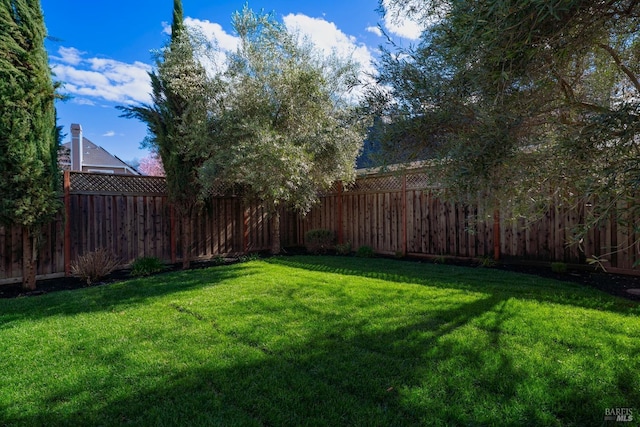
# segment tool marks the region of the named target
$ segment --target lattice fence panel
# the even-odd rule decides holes
[[[430,177],[426,172],[420,172],[414,173],[407,174],[406,180],[407,190],[422,190],[430,188],[434,186],[433,180]]]
[[[164,178],[156,177],[134,176],[81,173],[75,172],[70,174],[71,193],[125,194],[140,195],[167,195],[167,186]]]
[[[341,182],[337,181],[333,183],[331,187],[325,190],[322,190],[318,193],[320,197],[337,194],[339,191],[341,184],[342,186]]]
[[[402,188],[402,177],[394,175],[387,175],[389,176],[360,178],[352,185],[346,188],[345,191],[352,192],[379,192],[400,191]]]

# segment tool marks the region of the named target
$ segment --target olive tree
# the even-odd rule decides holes
[[[292,34],[270,14],[258,14],[246,7],[233,16],[233,25],[240,41],[237,50],[228,55],[224,80],[226,85],[223,112],[214,115],[217,124],[211,138],[216,141],[210,154],[201,171],[201,179],[205,187],[236,186],[246,198],[263,202],[271,218],[272,244],[271,251],[275,254],[281,251],[279,225],[281,208],[291,208],[305,214],[318,199],[319,192],[329,187],[337,180],[350,181],[354,179],[355,160],[361,148],[365,133],[365,122],[351,101],[350,90],[357,82],[357,64],[334,56],[327,57],[298,35]]]

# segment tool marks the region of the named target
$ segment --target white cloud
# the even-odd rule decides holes
[[[59,47],[58,52],[59,56],[55,56],[51,58],[67,64],[76,65],[80,64],[82,55],[86,53],[74,48]]]
[[[220,24],[208,21],[209,20],[203,20],[187,17],[184,22],[186,26],[199,30],[210,42],[215,42],[222,51],[234,51],[237,49],[239,42],[239,38],[228,33],[224,30]]]
[[[140,62],[127,63],[108,58],[88,57],[86,53],[71,47],[60,47],[57,56],[51,56],[51,66],[57,80],[63,83],[62,93],[71,95],[75,103],[90,105],[103,101],[121,104],[150,103],[150,80],[148,74],[152,69],[150,65]],[[340,57],[349,58],[359,63],[363,72],[371,73],[375,70],[372,64],[373,56],[369,48],[354,37],[344,33],[333,23],[320,18],[314,18],[301,14],[289,14],[282,19],[290,32],[297,32],[306,37],[319,49],[328,55],[334,53]],[[208,69],[220,70],[224,63],[224,55],[237,49],[239,41],[237,37],[225,31],[219,23],[187,17],[184,23],[190,27],[195,28],[218,48],[216,55],[210,58],[202,59]],[[170,31],[170,26],[164,23],[165,32]],[[374,31],[371,26],[368,31]]]
[[[116,135],[115,131],[111,130],[109,131],[108,131],[101,136],[105,137],[112,137]]]
[[[383,35],[383,34],[380,28],[376,26],[370,26],[366,28],[366,32],[367,31],[376,35],[379,36],[379,37]]]
[[[320,18],[314,18],[301,14],[289,14],[283,17],[283,21],[288,31],[298,33],[307,38],[319,49],[327,55],[334,53],[340,57],[352,59],[359,63],[363,71],[373,72],[372,60],[373,56],[370,50],[362,43],[358,43],[355,37],[345,34],[333,23]],[[225,31],[220,24],[206,20],[201,20],[187,17],[184,24],[196,29],[211,42],[219,47],[217,56],[208,60],[203,60],[208,69],[207,62],[212,63],[211,67],[219,69],[223,66],[225,53],[235,51],[239,44],[239,38]]]
[[[52,69],[56,76],[56,80],[61,81],[63,85],[62,92],[82,99],[75,102],[86,105],[93,105],[92,99],[99,99],[112,102],[128,104],[150,101],[150,80],[148,74],[152,67],[141,62],[126,63],[110,59],[100,58],[84,58],[85,53],[73,48],[59,48],[60,57],[52,57]]]
[[[97,104],[96,103],[89,99],[85,98],[80,98],[76,97],[71,100],[74,104],[81,105],[95,106]]]
[[[384,15],[384,26],[391,34],[406,38],[411,40],[415,40],[419,39],[423,29],[423,26],[416,21],[408,17],[407,14],[397,9],[396,3],[390,4],[390,0],[382,0],[382,5],[386,12]]]
[[[348,35],[343,32],[333,23],[320,18],[313,18],[300,14],[290,14],[282,18],[289,32],[298,32],[302,35],[308,37],[311,42],[319,49],[328,55],[334,53],[340,57],[353,59],[360,64],[363,70],[370,71],[372,68],[372,54],[368,47],[362,43],[358,43],[356,38]]]
[[[206,55],[200,55],[199,59],[209,74],[213,75],[219,72],[225,68],[226,53],[235,51],[239,44],[239,38],[228,33],[224,30],[220,24],[211,22],[207,20],[203,20],[187,17],[185,20],[185,25],[201,34],[208,42],[217,47],[213,52],[207,52]]]
[[[288,31],[294,33],[296,32],[306,37],[319,49],[327,55],[335,53],[338,56],[346,59],[350,59],[360,64],[361,78],[364,81],[369,81],[365,74],[373,74],[375,70],[373,64],[373,57],[372,53],[366,45],[362,43],[358,43],[357,39],[353,36],[348,35],[343,32],[332,22],[327,21],[321,18],[314,18],[301,14],[291,14],[284,16],[283,20]],[[356,88],[348,98],[355,100],[361,95],[360,91]]]

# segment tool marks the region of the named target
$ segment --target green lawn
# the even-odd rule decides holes
[[[443,425],[604,425],[605,408],[633,408],[634,422],[619,425],[636,425],[640,415],[640,305],[570,284],[499,271],[376,259],[325,257],[281,257],[207,269],[171,273],[109,285],[0,302],[0,425],[191,425],[290,426],[311,425],[406,426]]]

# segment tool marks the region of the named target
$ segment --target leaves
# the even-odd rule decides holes
[[[463,200],[478,198],[488,208],[509,208],[518,214],[533,216],[552,205],[568,207],[584,204],[584,197],[598,197],[611,202],[601,203],[583,219],[590,227],[607,217],[615,217],[620,223],[637,224],[640,186],[637,172],[640,156],[640,89],[637,83],[640,72],[639,49],[640,5],[631,0],[618,2],[510,0],[470,1],[450,2],[445,17],[428,2],[397,0],[388,2],[397,9],[411,6],[423,22],[434,22],[423,34],[419,44],[408,49],[384,48],[379,68],[378,81],[382,88],[369,92],[366,106],[385,119],[379,121],[373,137],[380,141],[384,159],[393,162],[432,158],[433,174],[445,190],[441,196]]]
[[[30,228],[49,221],[60,207],[58,197],[60,176],[58,172],[57,157],[60,135],[57,127],[54,104],[55,90],[51,79],[47,55],[44,45],[45,29],[39,2],[29,2],[22,0],[7,0],[0,3],[0,195],[0,223],[22,225]]]
[[[217,118],[215,148],[201,170],[201,179],[205,187],[216,188],[222,180],[228,186],[241,186],[246,197],[264,201],[272,210],[285,205],[306,213],[317,200],[318,190],[326,188],[339,179],[352,180],[355,161],[363,140],[364,126],[355,110],[343,104],[344,89],[352,82],[355,64],[331,58],[326,59],[307,43],[288,33],[272,14],[257,14],[246,7],[233,16],[234,28],[240,38],[240,47],[228,57],[228,69],[223,78],[226,84],[225,109]]]

